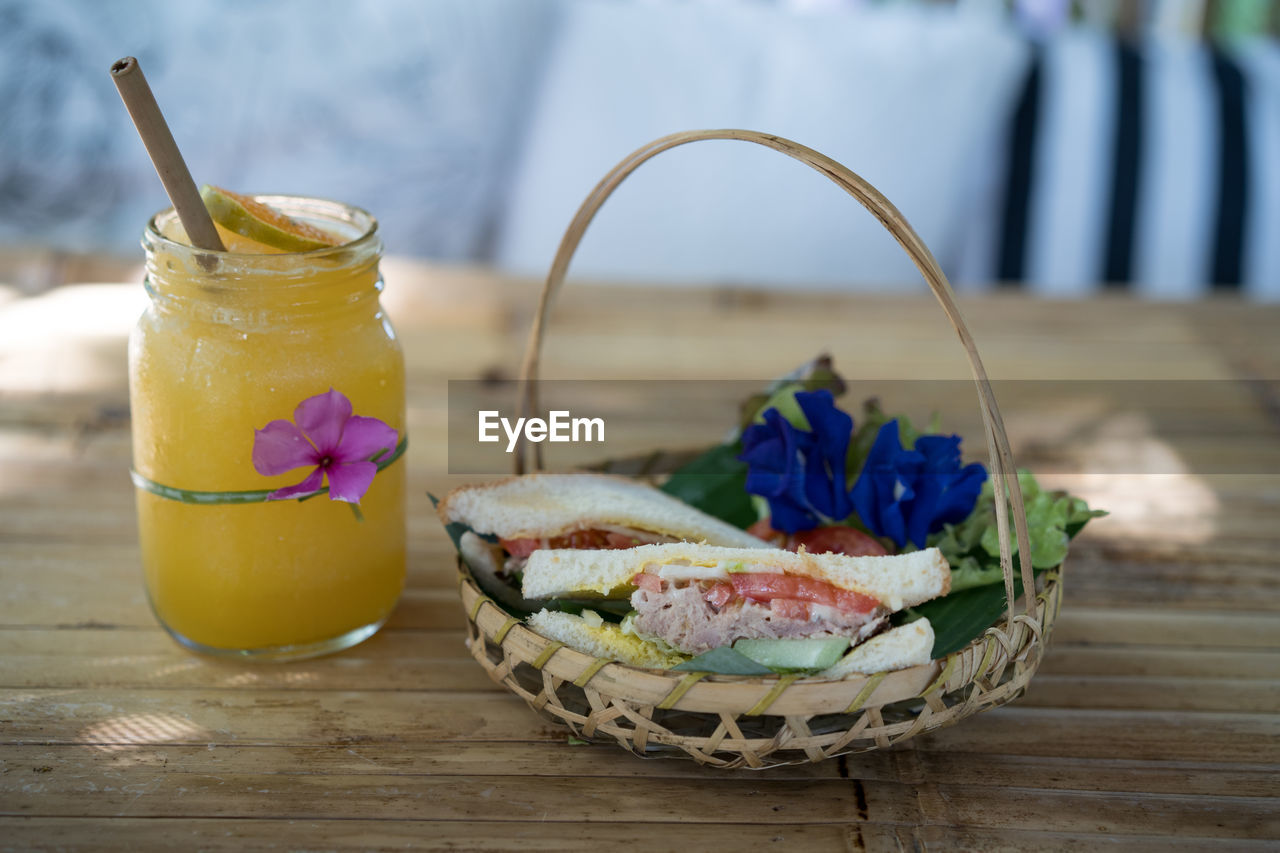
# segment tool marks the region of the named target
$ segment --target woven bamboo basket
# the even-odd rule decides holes
[[[979,355],[947,280],[933,256],[901,214],[875,188],[841,164],[791,140],[748,130],[701,130],[665,136],[633,152],[604,177],[584,201],[563,238],[542,291],[522,368],[522,415],[536,412],[539,357],[550,306],[564,279],[574,253],[594,215],[620,183],[645,161],[673,147],[704,140],[738,140],[758,144],[795,158],[828,177],[871,212],[897,240],[918,267],[956,331],[971,365],[983,418],[993,482],[1004,485],[1007,501],[995,501],[1008,610],[1004,618],[965,648],[929,664],[892,672],[833,680],[794,676],[743,677],[644,669],[589,655],[537,634],[483,592],[464,563],[459,562],[461,599],[468,618],[469,649],[493,680],[525,700],[533,710],[583,739],[611,741],[640,756],[684,756],[704,765],[726,768],[762,768],[884,748],[1010,701],[1022,694],[1041,661],[1062,597],[1061,569],[1034,575],[1028,556],[1030,550],[1023,503],[1003,422]],[[1031,593],[1014,599],[1015,571],[1009,541],[1010,517],[1016,532],[1022,589]],[[517,447],[516,473],[543,467],[536,449]]]

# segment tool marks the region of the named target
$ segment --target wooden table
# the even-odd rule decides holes
[[[1023,700],[889,750],[765,772],[703,770],[686,761],[637,759],[609,745],[576,745],[489,681],[466,653],[450,547],[425,498],[467,479],[447,474],[446,380],[511,374],[517,366],[536,288],[474,271],[388,261],[388,307],[404,339],[410,378],[411,566],[402,602],[384,631],[343,655],[283,666],[251,666],[201,659],[181,651],[153,622],[142,593],[131,486],[124,339],[143,298],[139,285],[50,285],[102,265],[12,253],[1,266],[0,345],[0,849],[434,848],[527,850],[738,849],[1271,849],[1280,834],[1280,607],[1280,309],[1237,304],[1153,305],[1115,298],[1055,305],[1003,294],[963,300],[992,376],[997,378],[1186,380],[1125,411],[1069,398],[1009,417],[1016,453],[1112,513],[1077,541],[1065,574],[1067,598],[1046,662]],[[571,287],[556,317],[546,359],[548,376],[768,379],[827,347],[848,375],[875,380],[967,376],[958,344],[934,305],[913,286],[907,296],[779,295],[730,290]],[[977,420],[972,400],[946,420],[965,431]],[[1154,455],[1159,474],[1138,474],[1129,462]],[[657,428],[656,445],[692,437]],[[108,267],[112,280],[135,280],[119,265]]]

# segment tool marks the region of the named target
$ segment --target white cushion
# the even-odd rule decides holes
[[[907,8],[801,15],[779,8],[753,5],[570,4],[536,106],[496,249],[499,264],[519,274],[545,275],[566,224],[597,180],[628,152],[664,134],[694,128],[745,127],[789,137],[833,157],[871,181],[903,212],[945,266],[954,267],[967,231],[976,175],[1000,176],[980,168],[1000,146],[1027,54],[1026,46],[994,18]],[[574,274],[609,278],[832,286],[856,283],[924,288],[923,282],[905,254],[876,221],[827,179],[778,153],[742,142],[702,142],[664,153],[627,180],[603,209],[576,255]]]
[[[1034,189],[1029,211],[1028,253],[1026,275],[1030,290],[1057,298],[1083,296],[1096,291],[1106,239],[1106,206],[1111,188],[1113,139],[1115,132],[1115,66],[1114,44],[1109,36],[1085,27],[1068,31],[1048,45],[1045,52],[1040,124],[1033,177]]]
[[[1134,250],[1134,284],[1139,293],[1156,298],[1195,298],[1205,292],[1217,191],[1218,95],[1212,84],[1207,53],[1198,41],[1174,36],[1147,41],[1144,53],[1146,95],[1143,164],[1140,176],[1137,225]]]
[[[1260,38],[1238,42],[1235,57],[1246,75],[1247,121],[1246,132],[1251,161],[1248,227],[1243,271],[1246,294],[1261,300],[1280,301],[1280,241],[1275,237],[1280,231],[1280,49],[1273,38]]]

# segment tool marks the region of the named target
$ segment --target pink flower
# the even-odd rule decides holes
[[[347,397],[331,388],[328,392],[303,400],[294,411],[295,423],[276,419],[254,433],[253,464],[258,473],[271,477],[301,467],[316,466],[302,482],[272,492],[268,499],[279,500],[297,498],[319,490],[327,475],[330,499],[357,504],[370,486],[378,470],[375,459],[396,449],[399,433],[378,418],[352,416],[352,405]]]

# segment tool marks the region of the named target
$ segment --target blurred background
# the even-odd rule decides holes
[[[122,55],[138,56],[196,179],[242,191],[324,195],[366,207],[379,217],[389,254],[542,276],[573,211],[598,179],[627,153],[661,134],[698,127],[747,127],[792,138],[841,161],[877,185],[905,213],[961,289],[1016,288],[1059,298],[1119,289],[1158,299],[1191,299],[1221,291],[1280,301],[1280,4],[1261,0],[684,0],[389,0],[359,4],[334,0],[205,0],[102,3],[97,0],[0,0],[0,252],[104,253],[137,263],[142,224],[167,201],[106,71]],[[873,219],[819,175],[775,153],[740,143],[703,143],[671,151],[641,169],[604,208],[575,261],[574,274],[593,278],[808,288],[924,289],[909,261]]]

